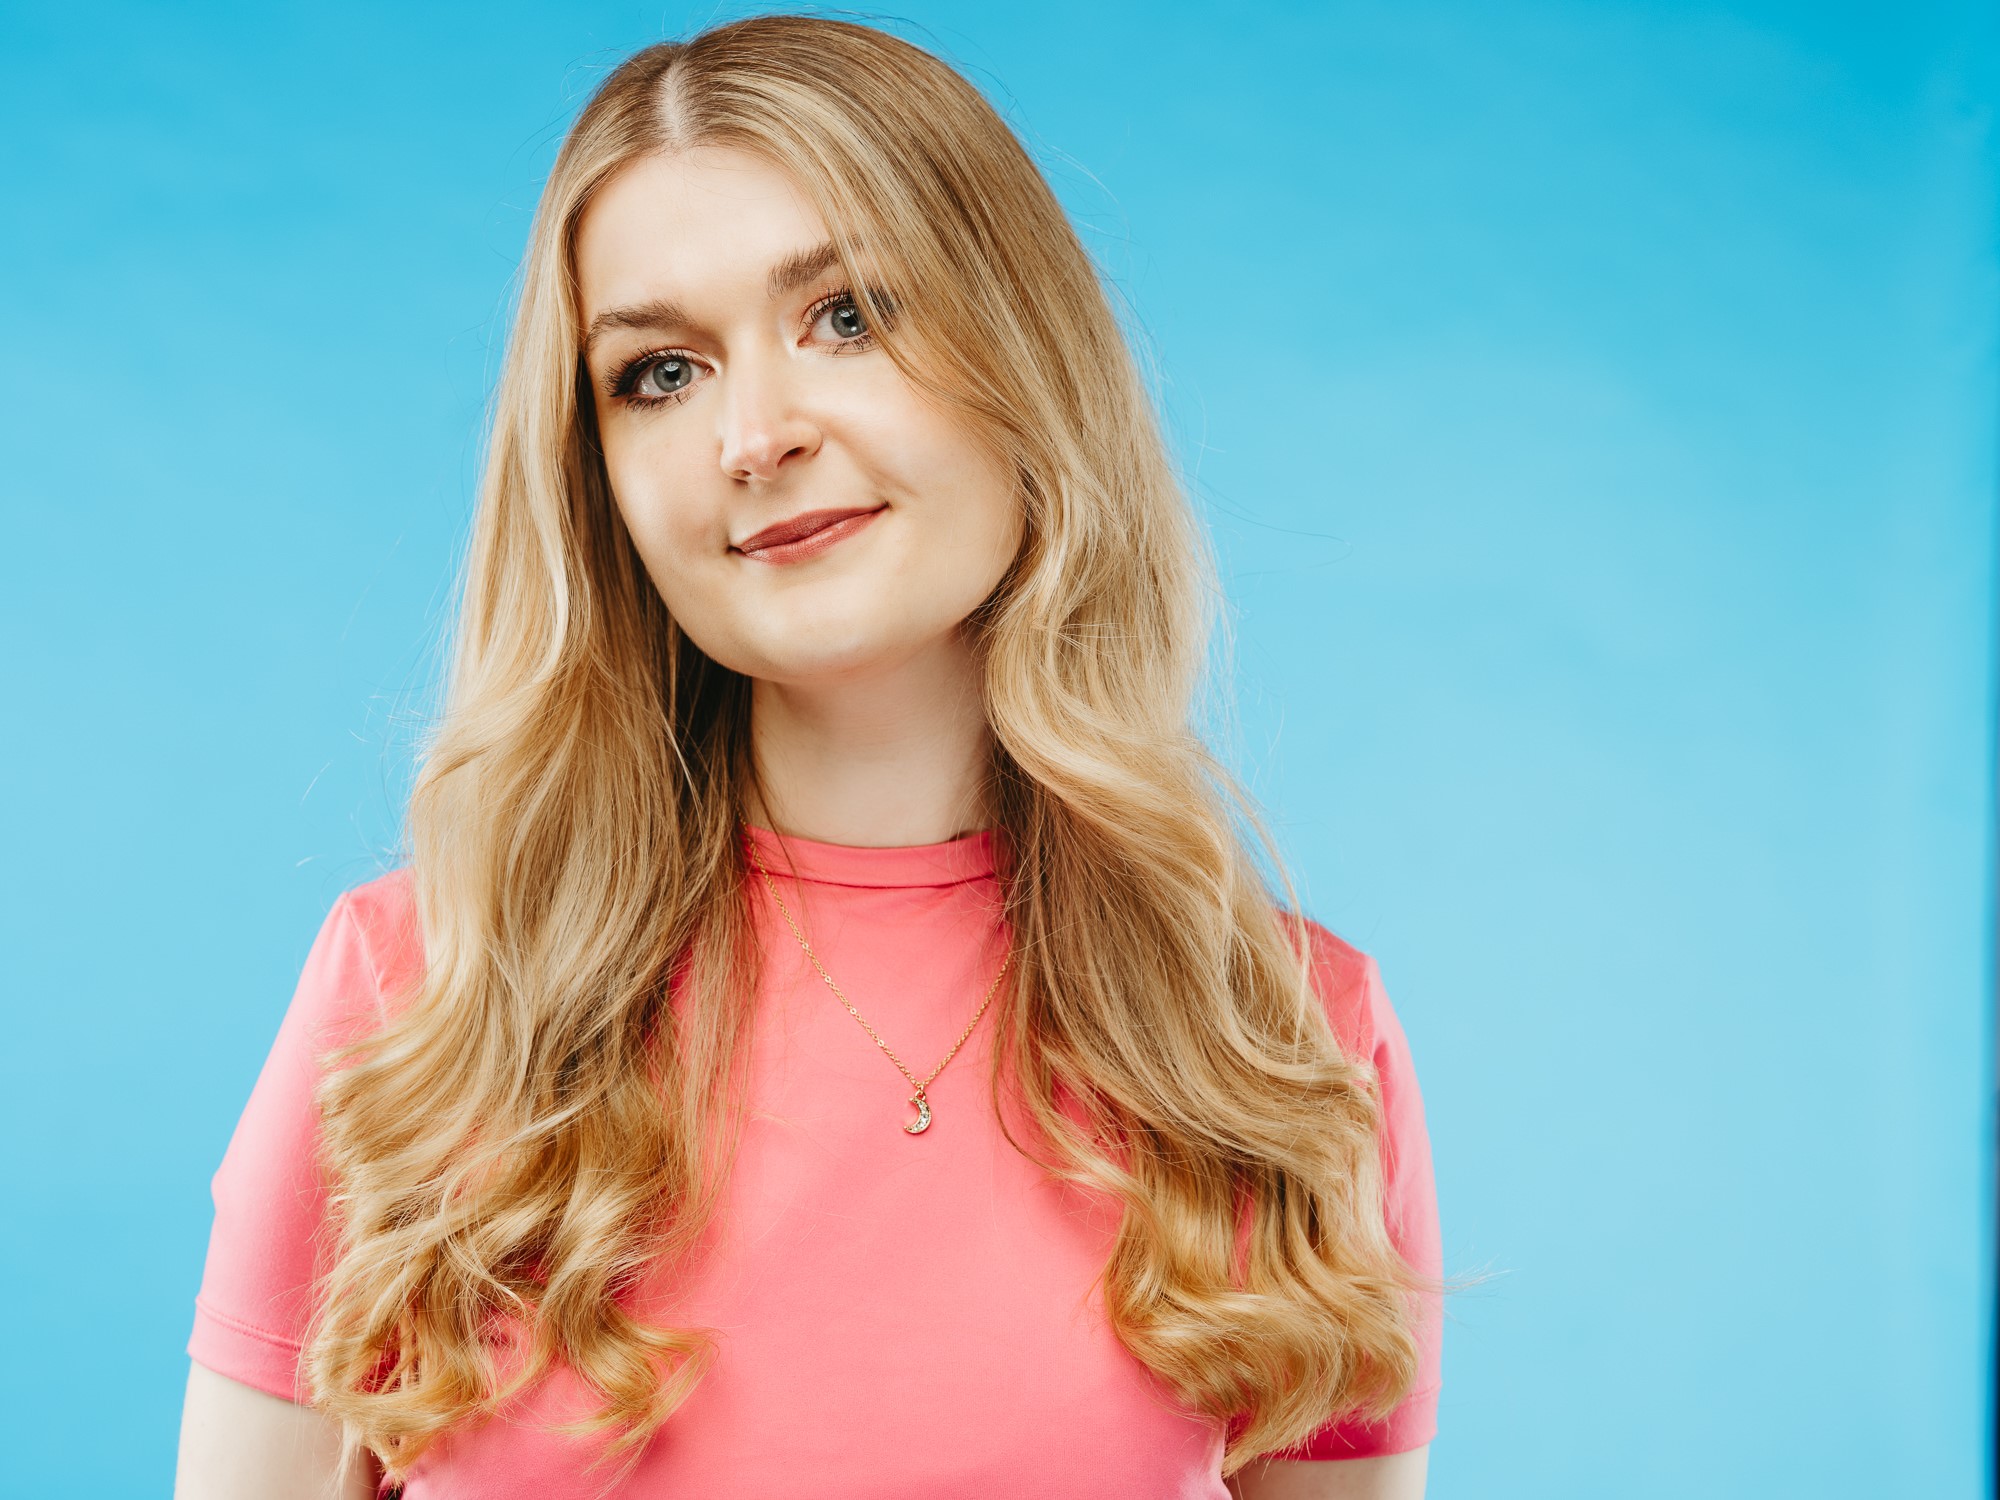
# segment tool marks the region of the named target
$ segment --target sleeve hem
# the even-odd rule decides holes
[[[1356,1420],[1332,1424],[1289,1449],[1269,1454],[1269,1458],[1293,1461],[1334,1461],[1387,1456],[1420,1448],[1434,1440],[1438,1429],[1436,1417],[1441,1382],[1409,1393],[1400,1406],[1380,1423],[1370,1424]]]
[[[304,1348],[300,1341],[264,1329],[221,1311],[199,1295],[196,1300],[197,1317],[211,1320],[226,1327],[231,1332],[253,1338],[296,1354]]]
[[[186,1350],[192,1359],[214,1372],[295,1404],[308,1404],[309,1398],[300,1361],[301,1345],[219,1312],[197,1297],[194,1327]]]

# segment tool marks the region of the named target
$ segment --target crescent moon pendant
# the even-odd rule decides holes
[[[915,1134],[925,1131],[931,1123],[931,1111],[927,1099],[921,1096],[916,1096],[911,1100],[918,1106],[919,1114],[914,1123],[907,1124],[903,1127],[906,1133]]]

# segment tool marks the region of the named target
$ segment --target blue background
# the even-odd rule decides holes
[[[1321,919],[1378,956],[1412,1041],[1431,1115],[1450,1270],[1496,1274],[1455,1301],[1431,1493],[1437,1497],[1970,1496],[1986,1492],[1993,1242],[1991,957],[1995,507],[1995,22],[1983,5],[1460,3],[1309,6],[909,4],[903,11],[1022,125],[1130,307],[1228,573],[1237,717],[1217,732],[1270,812]],[[543,171],[586,91],[631,47],[735,11],[629,4],[64,6],[0,9],[0,416],[7,783],[4,1263],[16,1348],[3,1373],[9,1493],[166,1493],[213,1171],[327,905],[386,865],[448,609],[511,276]]]

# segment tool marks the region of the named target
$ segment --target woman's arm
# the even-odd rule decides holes
[[[192,1362],[183,1413],[174,1500],[371,1500],[377,1491],[372,1460],[366,1452],[344,1473],[338,1472],[342,1434],[338,1424],[310,1408],[277,1398]]]
[[[1426,1480],[1428,1445],[1404,1452],[1370,1458],[1318,1461],[1276,1460],[1254,1461],[1227,1481],[1232,1494],[1240,1500],[1423,1500]]]

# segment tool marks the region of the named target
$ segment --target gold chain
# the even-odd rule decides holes
[[[821,978],[849,1012],[868,1032],[882,1051],[916,1088],[908,1102],[918,1106],[919,1116],[915,1123],[904,1127],[907,1133],[916,1134],[928,1128],[932,1117],[926,1090],[968,1038],[995,994],[1011,958],[1011,950],[1005,955],[980,1006],[958,1039],[927,1078],[919,1081],[847,998],[819,960],[780,896],[774,882],[755,851],[755,839],[752,833],[750,852],[752,860],[790,929]],[[749,826],[746,822],[741,824],[749,833]]]

